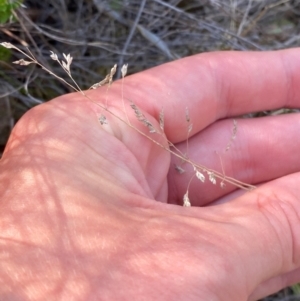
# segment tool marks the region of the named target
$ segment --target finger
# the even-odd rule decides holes
[[[290,114],[273,117],[268,117],[253,119],[239,119],[237,122],[237,134],[228,151],[224,151],[230,140],[233,125],[231,120],[226,120],[217,122],[205,130],[190,139],[187,152],[187,143],[182,143],[176,146],[184,153],[186,153],[189,159],[196,163],[219,172],[225,176],[230,177],[247,183],[256,185],[283,176],[300,171],[299,151],[300,145],[300,114]],[[183,164],[178,158],[174,157],[169,173],[169,202],[182,204],[182,197],[189,189],[189,196],[193,205],[203,205],[209,203],[226,195],[236,189],[236,187],[228,183],[222,189],[220,186],[222,179],[218,179],[215,185],[210,181],[207,173],[203,169],[199,169],[205,177],[205,182],[203,183],[194,176],[195,172],[192,166],[186,163]],[[180,166],[185,172],[181,174],[177,171],[176,166]]]
[[[186,136],[186,127],[185,112],[187,106],[193,126],[193,133],[198,132],[216,120],[230,116],[234,116],[250,112],[286,107],[299,107],[300,91],[299,87],[300,77],[300,49],[292,49],[274,52],[219,52],[200,54],[159,66],[124,79],[124,98],[131,100],[150,114],[158,118],[159,112],[164,108],[165,120],[165,130],[168,137],[173,143],[185,140]],[[113,85],[109,93],[114,94],[119,100],[121,97],[121,81]],[[104,91],[96,90],[95,97]]]

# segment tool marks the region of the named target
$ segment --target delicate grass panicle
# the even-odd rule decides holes
[[[221,188],[225,187],[225,182],[231,184],[241,189],[250,190],[256,187],[239,181],[233,178],[226,176],[223,167],[221,159],[222,172],[215,171],[191,160],[188,155],[189,151],[189,138],[193,125],[190,117],[188,107],[185,111],[185,118],[187,126],[186,152],[182,153],[178,148],[169,141],[167,146],[160,143],[152,137],[153,134],[162,135],[167,138],[164,132],[164,110],[162,109],[158,117],[159,127],[158,129],[150,122],[137,106],[130,100],[129,107],[134,111],[135,117],[149,130],[145,132],[133,126],[130,122],[127,113],[123,92],[123,80],[127,73],[128,65],[123,65],[121,69],[122,83],[122,97],[123,108],[126,118],[122,118],[109,109],[107,102],[107,97],[105,105],[98,103],[85,94],[83,90],[78,85],[72,76],[71,71],[71,66],[73,59],[70,54],[63,54],[63,59],[60,60],[57,54],[51,51],[50,58],[58,63],[67,74],[71,82],[69,82],[63,78],[55,74],[40,63],[36,59],[29,49],[25,52],[10,43],[5,42],[0,43],[3,47],[17,50],[25,56],[27,60],[21,59],[13,63],[25,66],[32,64],[36,64],[59,80],[66,84],[74,90],[81,93],[85,97],[100,107],[102,111],[99,121],[102,126],[108,123],[107,119],[105,115],[109,114],[123,122],[129,127],[135,130],[140,134],[148,139],[174,156],[180,159],[181,164],[175,166],[176,171],[180,174],[185,172],[182,164],[190,164],[194,172],[188,184],[186,192],[183,197],[183,206],[188,207],[192,206],[189,197],[189,187],[194,177],[204,184],[207,178],[211,184],[216,185],[219,178]],[[103,80],[91,86],[90,89],[96,89],[101,86],[107,85],[106,93],[112,84],[117,68],[116,63]],[[225,151],[229,150],[237,133],[237,123],[235,119],[233,122],[233,130],[232,135],[226,147]]]

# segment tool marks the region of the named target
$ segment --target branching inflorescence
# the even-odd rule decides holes
[[[192,130],[193,123],[192,125],[188,108],[186,108],[185,115],[187,126],[186,153],[182,153],[178,148],[167,139],[164,130],[164,113],[163,108],[158,116],[159,128],[156,128],[146,117],[138,107],[137,105],[130,101],[130,106],[134,113],[138,121],[142,123],[148,130],[146,133],[131,124],[128,117],[124,100],[123,85],[123,80],[127,73],[127,64],[122,66],[121,70],[122,80],[122,98],[123,108],[126,118],[124,119],[117,115],[108,108],[107,101],[104,105],[93,100],[81,89],[73,78],[71,72],[71,66],[73,59],[69,54],[63,54],[63,60],[59,60],[58,55],[50,50],[50,58],[58,63],[63,69],[71,80],[71,84],[63,78],[57,75],[37,61],[37,60],[31,51],[27,48],[28,54],[9,42],[2,42],[0,45],[6,48],[14,49],[22,54],[27,58],[12,62],[15,64],[26,66],[31,64],[35,64],[39,66],[44,70],[73,89],[75,91],[79,92],[85,97],[100,107],[101,107],[102,111],[99,121],[101,125],[107,124],[106,113],[110,114],[151,141],[155,144],[167,151],[174,156],[180,159],[181,162],[192,166],[194,172],[188,184],[187,190],[183,197],[183,206],[187,207],[191,206],[191,202],[189,198],[189,187],[192,181],[196,177],[200,182],[204,183],[207,179],[211,184],[216,185],[218,179],[220,182],[220,186],[225,188],[225,183],[229,183],[241,189],[247,190],[251,190],[255,188],[255,186],[242,182],[234,178],[226,176],[222,166],[222,172],[219,172],[206,167],[189,159],[188,155],[189,149],[189,136]],[[90,89],[96,89],[101,86],[108,85],[107,92],[113,81],[113,77],[117,69],[117,65],[114,65],[113,67],[103,80],[91,86]],[[236,136],[237,130],[237,123],[234,119],[232,135],[226,147],[225,151],[229,150]],[[168,146],[161,144],[151,136],[155,133],[164,136],[168,142]],[[178,173],[184,173],[185,171],[181,165],[176,165],[175,168]]]

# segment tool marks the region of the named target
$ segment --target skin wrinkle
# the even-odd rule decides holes
[[[297,223],[299,223],[300,219],[299,215],[293,206],[287,202],[283,201],[284,202],[280,201],[279,204],[279,205],[282,209],[282,210],[285,215],[287,223],[288,224],[291,236],[292,248],[291,246],[292,253],[292,257],[291,255],[292,260],[291,261],[293,265],[297,266],[300,259],[300,258],[296,258],[297,250],[296,245],[297,239],[297,235],[296,237],[295,232],[292,225],[290,221],[291,217],[293,217],[295,216],[296,221],[297,219]]]
[[[291,230],[287,232],[290,234],[288,241],[293,244],[291,240],[293,237],[290,226],[288,221],[288,217],[282,208],[281,204],[282,202],[282,196],[278,196],[276,192],[272,190],[267,197],[258,193],[256,202],[259,210],[266,219],[268,220],[269,224],[273,229],[273,233],[276,235],[278,243],[277,246],[280,246],[282,257],[281,255],[281,259],[285,257],[284,252],[285,254],[283,245],[287,242],[282,242],[282,238],[286,238],[287,231],[284,231],[284,235],[278,232],[278,228],[282,228],[286,229],[286,227],[282,227],[283,223],[282,216],[283,216],[285,221],[286,221],[285,225],[287,225],[289,230]],[[281,271],[285,269],[282,267],[286,266],[286,265],[283,260],[277,271]],[[292,257],[293,259],[293,254]]]
[[[253,160],[248,159],[252,157],[253,149],[257,143],[258,137],[261,137],[260,133],[255,133],[255,140],[250,143],[248,139],[242,138],[249,136],[253,130],[252,128],[241,125],[242,120],[238,120],[238,130],[237,137],[234,141],[231,151],[236,151],[237,147],[238,148],[239,154],[238,158],[241,157],[243,161],[244,165],[242,168],[243,174],[247,173],[240,179],[246,179],[251,183],[256,184],[260,182],[255,179],[257,171],[257,165],[261,163]],[[235,160],[231,160],[232,164],[236,166]],[[242,148],[239,148],[239,144],[242,144]],[[263,141],[263,138],[259,140]],[[234,175],[235,178],[235,172]]]
[[[252,234],[255,235],[255,240],[257,235],[254,233],[258,231],[259,230],[261,243],[259,244],[262,246],[271,244],[268,242],[270,234],[269,231],[270,228],[266,229],[267,230],[265,234],[263,235],[262,236],[262,231],[260,230],[259,225],[254,225],[252,222],[252,226],[255,226],[255,232]],[[233,253],[242,254],[246,252],[243,252],[243,245],[241,245],[241,250],[240,248],[236,248],[238,249]],[[255,265],[252,266],[252,271],[254,274],[255,276],[255,273],[258,273],[257,269],[259,270],[263,267],[258,266],[256,270]],[[250,293],[254,288],[253,283],[252,281],[252,286],[251,290],[248,284],[248,290],[246,290]],[[245,231],[248,227],[248,224],[244,224]],[[264,216],[262,220],[260,217],[260,220],[264,223],[263,221],[267,218]],[[243,219],[237,223],[243,225]],[[236,224],[235,220],[233,220],[233,225]],[[264,243],[264,241],[263,237],[265,236],[266,241]],[[274,255],[270,256],[272,254],[269,254],[267,255],[271,257]],[[245,243],[244,239],[241,240]],[[251,246],[251,242],[249,240],[249,242]],[[246,248],[250,250],[252,249],[250,248]],[[255,241],[254,239],[253,244]],[[251,212],[248,213],[251,214]],[[263,216],[260,214],[259,214],[259,215]],[[248,223],[250,220],[249,218],[249,220]],[[246,261],[241,261],[244,262]]]
[[[232,142],[230,149],[226,152],[221,152],[223,165],[226,164],[225,170],[225,175],[229,175],[235,178],[241,179],[246,178],[249,183],[254,183],[253,179],[250,175],[253,169],[249,168],[249,159],[244,164],[245,158],[250,158],[249,148],[248,140],[242,138],[248,135],[245,132],[245,127],[239,123],[239,120],[235,120],[237,121],[237,131],[236,138]],[[228,156],[236,158],[236,162],[242,161],[244,166],[242,168],[242,174],[240,168],[238,168],[236,163],[232,160],[228,160]],[[232,133],[231,134],[229,131],[228,141],[230,141]],[[232,132],[232,124],[231,126],[231,132]],[[228,161],[230,165],[228,168]],[[225,145],[223,149],[227,146]],[[246,146],[243,145],[246,144]]]
[[[103,135],[103,139],[100,141],[104,141],[107,139],[107,135],[112,136],[112,135],[116,137],[116,142],[118,143],[123,141],[123,133],[120,129],[118,121],[116,126],[111,127],[110,124],[116,124],[108,121],[108,125],[99,128],[99,131],[104,131],[106,134]],[[111,154],[112,154],[112,150],[114,151],[115,150],[113,159],[111,156],[105,156],[105,160],[108,161],[107,160],[112,164],[116,164],[116,157],[117,159],[120,155],[120,149],[124,147],[124,145],[120,143],[120,147],[120,148],[114,148],[110,148],[106,150]],[[125,157],[124,161],[126,164],[122,167],[125,167],[130,170],[132,168],[129,166],[136,166],[137,160],[136,162],[137,158],[135,156],[135,162],[129,165],[129,164],[133,159],[132,153],[131,151],[129,156],[129,149],[127,148],[128,152],[126,151],[122,151],[121,153],[124,158],[126,154],[126,159]],[[153,196],[145,178],[141,182],[141,178],[139,182],[139,183],[144,190],[148,192],[147,196],[151,198],[153,197]],[[142,190],[138,189],[135,182],[132,186],[132,192],[135,192],[141,195],[142,195]],[[119,115],[119,110],[116,110],[114,104],[112,109],[115,113]],[[101,148],[103,149],[106,145],[105,143],[101,143]],[[107,127],[112,128],[107,133],[106,129]],[[91,107],[95,107],[96,105],[91,103]],[[119,164],[117,165],[118,169],[120,168]],[[135,172],[139,174],[140,171]],[[97,154],[100,151],[96,151]],[[142,165],[141,168],[145,168]],[[131,170],[132,174],[133,170]]]
[[[282,209],[286,216],[287,223],[289,227],[289,231],[291,235],[291,239],[292,247],[291,245],[292,255],[292,261],[291,259],[292,265],[297,265],[297,261],[295,257],[296,251],[295,243],[296,239],[296,236],[294,234],[293,227],[291,225],[289,218],[289,216],[284,208],[287,205],[280,202],[279,201],[279,205],[283,208]],[[290,208],[293,210],[294,210],[294,208]]]
[[[218,82],[218,86],[216,83],[216,86],[215,90],[219,92],[217,98],[221,104],[222,110],[222,112],[220,109],[220,112],[216,114],[215,120],[220,120],[218,119],[222,118],[232,115],[228,112],[231,112],[233,108],[232,98],[230,97],[232,88],[232,85],[228,85],[226,78],[220,71],[221,70],[216,70],[214,75],[216,79],[219,79],[215,82]]]
[[[247,179],[249,179],[249,182],[255,184],[258,182],[256,181],[254,181],[255,171],[254,164],[256,164],[252,161],[248,160],[247,164],[248,165],[243,168],[247,171]],[[246,145],[247,146],[243,148],[242,155],[246,157],[246,158],[250,158],[251,150],[250,152],[251,145],[249,144],[247,139],[245,139],[244,142]],[[247,136],[247,132],[246,135],[244,136]],[[243,130],[246,131],[246,130],[247,129]],[[232,164],[234,164],[233,161]],[[236,140],[238,140],[237,138]]]
[[[134,145],[128,141],[128,135],[124,133],[121,129],[123,123],[112,116],[111,116],[114,121],[113,126],[111,131],[118,140],[124,144],[131,153],[134,148],[139,148],[139,145]],[[148,183],[154,181],[149,181],[149,178],[156,178],[150,173],[153,168],[153,161],[145,160],[144,157],[147,158],[147,152],[139,152],[139,157],[135,156],[136,162],[138,162],[141,168],[147,176],[144,181],[139,183],[144,187]],[[162,183],[161,186],[148,187],[149,195],[152,199],[153,195],[159,201],[163,202],[166,198],[166,183]],[[109,110],[121,117],[124,113],[123,108],[119,108],[113,104],[109,104]],[[133,118],[133,123],[131,120],[131,124],[138,128],[143,132],[147,134],[148,130],[145,126],[140,123],[134,116]],[[152,116],[148,116],[149,113],[141,112],[145,114],[147,119],[149,119],[156,129],[159,129],[159,126],[156,119],[155,120]],[[164,145],[166,144],[165,137],[161,137],[159,134],[152,134],[151,138],[155,139]],[[155,159],[159,156],[163,156],[165,161],[169,160],[170,155],[166,152],[160,152],[158,154]],[[126,111],[130,114],[128,114],[128,118],[134,115],[132,109],[131,109]],[[146,150],[145,144],[151,144],[150,140],[145,140],[144,147]],[[96,104],[92,105],[94,112],[98,109]],[[109,126],[113,122],[107,121]],[[132,131],[134,130],[128,127],[128,131]],[[133,136],[138,133],[133,132]],[[160,147],[157,146],[158,150],[160,151]],[[146,161],[145,165],[141,164]],[[123,161],[128,162],[128,159]],[[143,157],[140,156],[144,153]],[[167,169],[166,172],[167,175]],[[153,193],[150,192],[153,191]]]
[[[282,107],[293,108],[293,103],[295,98],[296,99],[294,96],[295,89],[292,89],[292,87],[297,85],[297,82],[294,82],[294,76],[293,76],[291,71],[293,67],[293,65],[291,66],[286,59],[286,57],[284,53],[282,53],[282,55],[280,57],[282,65],[282,69],[284,70],[285,76],[286,82],[285,80],[286,91],[285,102],[282,106]]]
[[[224,95],[224,90],[223,92],[224,84],[224,80],[218,71],[218,66],[217,61],[216,63],[214,59],[208,59],[207,61],[208,63],[209,77],[213,79],[213,83],[215,94],[209,101],[213,101],[215,105],[214,108],[215,113],[214,114],[214,121],[219,119],[223,114],[225,115],[227,114],[227,110],[226,105],[224,105],[221,101],[221,106],[223,110],[225,113],[218,112],[220,109],[220,101],[223,97],[220,95]]]

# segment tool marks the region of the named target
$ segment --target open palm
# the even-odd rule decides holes
[[[28,112],[15,127],[1,161],[1,257],[0,280],[5,284],[0,287],[1,296],[23,300],[91,300],[248,300],[254,300],[299,280],[300,238],[298,204],[300,200],[299,175],[300,118],[299,114],[253,119],[238,119],[238,136],[228,152],[224,152],[232,131],[232,118],[251,112],[286,107],[300,107],[298,49],[273,53],[219,53],[205,54],[184,59],[125,78],[124,89],[125,114],[121,96],[122,87],[121,82],[114,83],[107,92],[105,87],[87,93],[88,99],[79,93],[62,96]],[[261,187],[246,193],[229,184],[224,188],[207,180],[204,184],[193,178],[194,169],[132,128],[136,128],[167,148],[168,140],[192,160],[229,176]],[[136,105],[155,128],[159,129],[158,117],[163,108],[166,136],[156,133],[152,134],[134,115],[130,102]],[[186,107],[193,125],[187,147]],[[182,208],[182,198],[188,189],[192,208]],[[103,105],[132,126],[103,110],[99,104]],[[104,113],[108,124],[101,125],[97,119]],[[181,174],[176,171],[176,164],[186,171]]]

